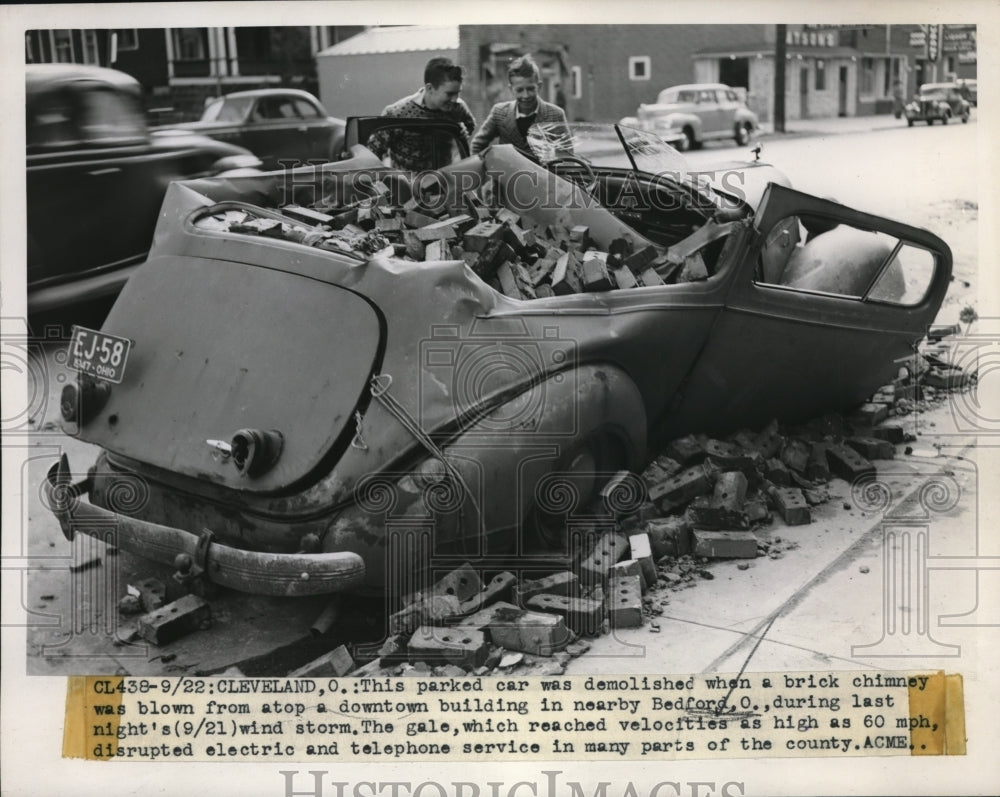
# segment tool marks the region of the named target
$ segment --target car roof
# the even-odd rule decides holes
[[[719,83],[700,83],[698,84],[685,84],[672,86],[664,89],[661,91],[684,90],[702,90],[725,89],[733,89],[730,86]]]
[[[140,83],[132,76],[120,71],[108,68],[90,65],[55,63],[53,64],[30,64],[26,66],[26,89],[28,93],[37,92],[52,84],[65,83],[81,80],[98,82],[134,93],[141,93]]]
[[[221,97],[222,99],[237,98],[248,98],[270,96],[294,96],[308,99],[314,102],[318,102],[317,98],[310,93],[299,89],[281,88],[267,88],[261,89],[247,90],[227,93]]]

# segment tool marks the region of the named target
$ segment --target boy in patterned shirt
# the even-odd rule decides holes
[[[385,117],[434,119],[458,122],[466,144],[476,125],[475,120],[467,105],[459,96],[462,84],[462,68],[446,57],[434,57],[426,64],[424,75],[425,85],[415,93],[387,106],[380,115]],[[415,131],[384,129],[373,134],[368,143],[369,148],[382,159],[388,154],[394,167],[418,172],[440,168],[455,159],[454,143],[448,134],[433,130]]]

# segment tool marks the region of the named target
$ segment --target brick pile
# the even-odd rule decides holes
[[[605,252],[595,244],[586,225],[536,224],[529,215],[490,205],[490,191],[465,192],[461,212],[419,204],[414,200],[394,205],[389,187],[378,180],[366,186],[367,196],[336,207],[322,202],[313,207],[286,205],[278,210],[284,218],[254,215],[249,211],[229,211],[207,218],[201,226],[243,234],[279,238],[324,249],[365,256],[383,254],[414,262],[460,260],[495,290],[515,299],[525,300],[585,292],[598,292],[703,280],[709,275],[700,254],[675,254],[652,245],[636,246],[629,236],[612,239]]]

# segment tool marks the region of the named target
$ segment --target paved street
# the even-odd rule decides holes
[[[844,482],[832,483],[832,500],[820,508],[809,527],[785,528],[779,519],[764,534],[785,551],[780,559],[757,558],[743,571],[733,561],[709,564],[713,578],[679,591],[665,590],[654,598],[663,611],[656,634],[647,627],[597,639],[590,653],[571,663],[569,673],[633,672],[738,671],[752,654],[750,669],[793,669],[886,666],[885,662],[854,648],[879,641],[886,616],[910,613],[927,633],[908,637],[914,645],[935,637],[943,644],[964,646],[975,629],[941,627],[940,614],[959,614],[976,605],[975,582],[959,573],[937,572],[930,582],[930,605],[888,608],[883,590],[882,510],[860,506]],[[108,634],[116,620],[115,604],[129,582],[166,571],[124,554],[113,557],[99,545],[66,542],[49,512],[40,504],[39,489],[45,471],[63,450],[80,474],[93,460],[97,450],[57,432],[58,396],[67,372],[57,359],[62,347],[44,345],[44,363],[33,369],[38,379],[32,437],[21,442],[31,449],[23,498],[29,523],[23,547],[36,569],[22,585],[22,597],[34,625],[28,631],[29,672],[52,674],[83,672],[180,673],[212,670],[252,660],[308,636],[308,627],[324,606],[321,601],[292,602],[228,596],[217,604],[215,628],[175,643],[166,657],[154,649],[116,645]],[[763,158],[787,173],[795,187],[933,230],[947,241],[954,252],[956,280],[940,317],[953,321],[963,306],[976,303],[977,221],[976,147],[979,125],[971,124],[907,128],[904,122],[876,130],[765,137]],[[944,405],[925,417],[905,419],[926,456],[904,456],[879,468],[892,492],[893,506],[912,502],[928,480],[946,473],[960,500],[932,522],[930,555],[959,550],[966,556],[977,552],[977,498],[983,488],[970,438],[955,426],[951,405]],[[711,145],[689,155],[693,167],[704,170],[748,152],[729,146]],[[931,644],[929,659],[915,659],[905,665],[939,666],[938,655],[956,650]],[[73,574],[69,569],[97,556],[101,563]],[[975,650],[966,644],[962,656]]]

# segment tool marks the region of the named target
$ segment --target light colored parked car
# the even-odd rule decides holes
[[[688,84],[667,88],[660,92],[656,104],[641,104],[637,110],[636,121],[640,129],[652,132],[670,142],[682,150],[699,147],[705,141],[733,138],[738,145],[745,145],[758,127],[758,118],[746,105],[738,90],[722,84]]]

